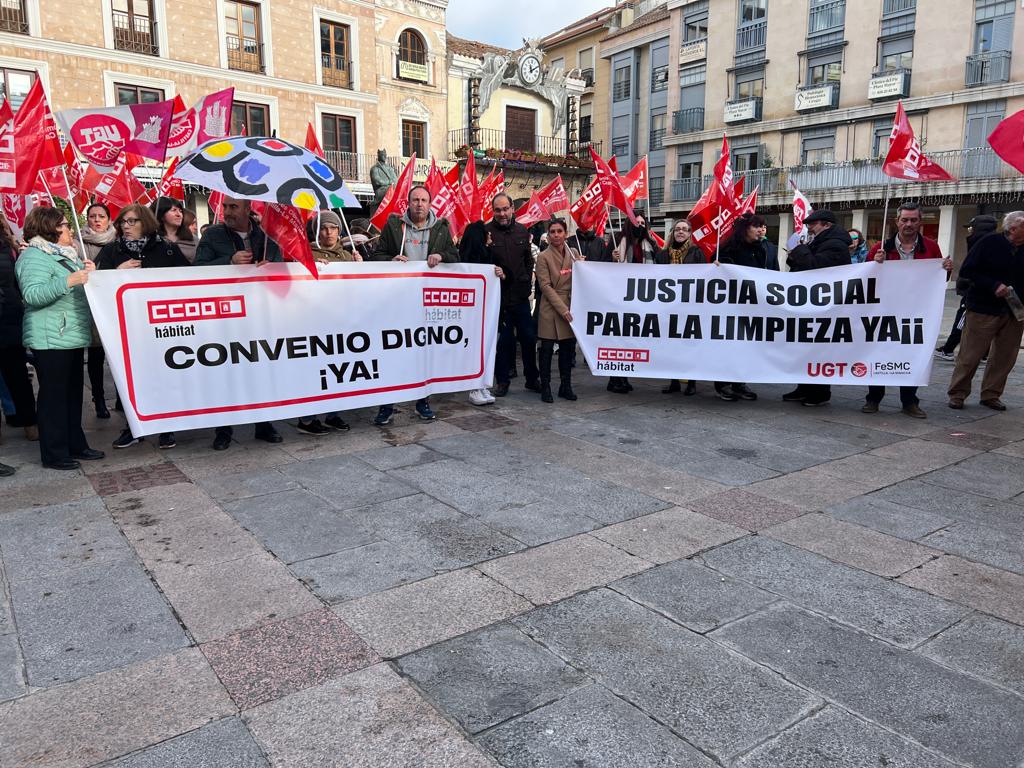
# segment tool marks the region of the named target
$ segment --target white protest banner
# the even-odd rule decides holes
[[[870,263],[793,273],[783,273],[729,265],[628,265],[578,262],[574,263],[571,310],[575,335],[594,375],[694,379],[733,382],[862,384],[915,386],[929,384],[933,352],[942,320],[946,275],[938,259],[900,262]]]
[[[414,262],[406,264],[378,263],[338,263],[322,266],[318,281],[300,264],[119,270],[93,272],[85,289],[132,432],[135,436],[195,428],[283,419],[418,399],[435,393],[465,391],[488,386],[492,376],[500,298],[493,266],[443,264],[433,270]]]

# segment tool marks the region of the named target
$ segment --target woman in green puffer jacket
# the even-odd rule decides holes
[[[33,350],[39,381],[37,406],[41,459],[45,467],[64,470],[78,469],[80,460],[103,459],[103,452],[90,448],[81,425],[82,414],[84,349],[91,343],[91,317],[84,289],[94,265],[91,260],[81,261],[72,245],[72,229],[59,209],[39,207],[29,212],[24,227],[24,236],[30,245],[18,258],[14,268],[25,305],[23,328],[24,346]]]

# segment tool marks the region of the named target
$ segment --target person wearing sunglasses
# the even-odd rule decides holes
[[[176,244],[167,240],[159,234],[157,219],[149,208],[136,204],[122,208],[114,222],[115,239],[102,248],[97,258],[97,268],[102,269],[124,269],[174,267],[188,267],[189,262]],[[117,449],[127,448],[143,440],[133,436],[127,425],[112,446]],[[164,433],[159,436],[158,445],[160,449],[169,449],[176,445],[173,433]]]
[[[82,460],[97,460],[105,457],[103,452],[90,448],[81,425],[84,384],[84,350],[91,344],[92,332],[91,314],[83,288],[95,266],[91,260],[82,260],[73,246],[72,230],[61,210],[50,207],[36,207],[28,213],[23,230],[28,246],[16,261],[15,270],[25,307],[23,322],[23,345],[33,350],[39,385],[37,404],[40,453],[43,467],[59,470],[77,470]]]
[[[847,230],[851,240],[849,248],[851,261],[852,264],[865,263],[868,253],[868,246],[861,231],[857,229]]]

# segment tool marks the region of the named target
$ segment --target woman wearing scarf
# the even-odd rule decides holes
[[[158,234],[165,240],[176,245],[188,263],[194,262],[198,243],[191,229],[186,222],[185,209],[181,201],[168,197],[159,197],[153,205],[153,211],[158,224]]]
[[[548,224],[548,246],[538,257],[535,270],[540,287],[538,334],[540,340],[539,369],[542,401],[548,403],[554,402],[550,388],[551,366],[555,341],[558,343],[558,364],[561,383],[557,396],[572,401],[578,400],[571,386],[572,359],[575,348],[575,337],[570,324],[572,317],[569,309],[571,302],[572,262],[585,258],[566,245],[567,230],[565,222],[560,219],[552,219]]]
[[[83,287],[95,266],[91,260],[81,260],[72,243],[72,231],[62,212],[57,208],[40,207],[28,212],[23,233],[29,245],[15,263],[15,270],[25,307],[23,326],[23,345],[33,350],[39,382],[37,405],[40,451],[43,467],[62,470],[78,470],[80,460],[96,460],[104,457],[104,453],[89,447],[81,424],[83,389],[84,350],[92,340],[91,316]]]
[[[86,210],[87,227],[81,231],[85,249],[85,257],[95,263],[102,248],[114,240],[116,233],[111,222],[109,209],[103,203],[93,203]],[[105,354],[94,328],[92,343],[88,349],[87,366],[91,392],[97,418],[109,420],[110,414],[105,401],[104,366]],[[115,409],[120,410],[119,404],[115,404]]]
[[[98,269],[121,269],[175,267],[189,266],[189,262],[175,243],[165,240],[158,232],[157,220],[149,209],[141,205],[133,204],[122,209],[113,223],[117,237],[100,251],[97,261]],[[127,426],[113,444],[114,448],[126,448],[141,441],[142,437],[135,439]],[[176,444],[173,433],[160,434],[158,446],[162,449],[173,448]]]
[[[655,256],[655,263],[663,265],[706,264],[707,260],[702,251],[691,240],[691,227],[687,219],[679,219],[674,222],[670,236],[664,249],[659,250]],[[681,388],[679,379],[674,379],[662,390],[662,394],[670,394],[680,392]],[[696,394],[696,382],[692,380],[687,380],[684,396],[692,396]]]

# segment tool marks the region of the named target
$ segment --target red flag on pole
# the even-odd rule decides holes
[[[26,194],[31,193],[38,182],[38,173],[42,169],[63,165],[63,156],[55,121],[44,92],[41,79],[37,78],[14,118],[13,130],[17,163],[16,167],[17,191]]]
[[[516,222],[528,228],[536,223],[546,221],[551,218],[551,213],[540,198],[540,194],[536,191],[533,191],[530,198],[520,209],[516,211],[515,218]]]
[[[794,182],[790,180],[790,184],[793,190],[792,212],[794,225],[793,232],[802,236],[806,233],[806,228],[804,224],[804,220],[811,212],[812,208],[811,203],[807,197],[799,190]]]
[[[918,181],[957,181],[946,170],[926,157],[921,151],[920,145],[914,134],[901,102],[899,101],[890,138],[890,147],[882,167],[883,172],[890,177]]]
[[[16,157],[14,133],[14,116],[9,103],[6,99],[0,105],[0,192],[8,192],[16,190],[17,186],[16,167]]]
[[[560,174],[558,176],[537,192],[538,198],[547,210],[552,213],[558,211],[570,209],[570,202]]]
[[[377,210],[371,219],[371,224],[381,232],[389,216],[393,213],[400,216],[408,209],[408,198],[411,187],[416,158],[414,153],[402,171],[395,185],[391,186],[382,200]]]
[[[596,178],[584,191],[580,197],[570,208],[570,214],[580,229],[593,231],[599,236],[603,234],[608,215],[600,183]]]
[[[268,236],[277,243],[285,259],[303,264],[314,278],[319,279],[318,269],[306,233],[306,219],[302,211],[294,207],[275,203],[267,203],[261,215],[261,226]]]
[[[988,143],[1000,158],[1020,172],[1024,174],[1024,110],[1021,110],[1000,122],[988,137]]]
[[[316,135],[314,128],[311,123],[307,123],[307,129],[304,147],[321,158],[325,157],[324,151]]]
[[[208,204],[213,212],[213,224],[222,221],[223,217],[223,205],[225,194],[217,191],[211,191],[208,201]]]
[[[649,199],[648,174],[648,157],[644,156],[621,180],[623,188],[630,205],[634,205],[638,200],[645,199]]]
[[[131,204],[146,192],[145,187],[137,180],[131,170],[140,163],[139,158],[127,152],[121,152],[113,168],[106,173],[100,174],[90,167],[90,171],[86,173],[85,182],[92,185],[91,189],[98,198],[108,201],[121,208]]]
[[[637,224],[637,220],[633,211],[633,207],[629,202],[624,191],[618,174],[590,147],[590,152],[595,165],[598,180],[606,203],[624,212],[632,224]]]

